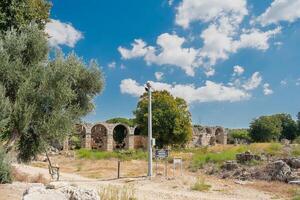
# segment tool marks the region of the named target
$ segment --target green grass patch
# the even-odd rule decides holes
[[[192,150],[188,150],[193,154],[191,163],[190,168],[193,172],[194,171],[201,168],[206,164],[209,163],[217,164],[215,165],[219,166],[224,162],[230,160],[236,160],[236,154],[245,152],[245,151],[249,150],[253,153],[256,154],[260,154],[264,153],[272,155],[282,155],[283,153],[283,145],[279,143],[252,143],[254,144],[246,145],[241,145],[235,146],[231,145],[221,146],[215,146],[207,148],[200,148]],[[254,161],[253,163],[249,163],[249,165],[255,165],[259,164],[258,162]],[[300,146],[299,148],[299,155],[300,153]]]
[[[209,191],[209,190],[211,187],[212,186],[206,183],[204,178],[198,178],[197,180],[191,188],[192,190],[199,191],[203,191],[201,192],[205,191]]]
[[[147,153],[141,150],[133,150],[115,151],[111,152],[94,150],[82,149],[80,149],[76,151],[76,154],[78,158],[85,159],[98,160],[116,158],[122,160],[146,160],[147,158]]]

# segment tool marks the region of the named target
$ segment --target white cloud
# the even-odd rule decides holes
[[[111,69],[115,69],[116,67],[116,63],[117,62],[113,61],[112,62],[108,64],[108,67]]]
[[[274,0],[271,4],[262,15],[260,15],[257,19],[263,26],[275,23],[276,24],[280,22],[280,21],[284,21],[293,22],[300,18],[300,0]]]
[[[158,81],[162,80],[162,79],[164,75],[164,73],[162,72],[155,72],[155,77],[157,81],[158,79]]]
[[[244,72],[244,68],[241,66],[237,65],[233,67],[233,72],[234,70],[233,76],[239,76],[243,74]]]
[[[125,49],[127,48],[119,47],[118,46],[118,51],[119,51],[123,59],[128,59],[140,57],[144,56],[147,52],[146,44],[143,40],[139,39],[135,39],[133,43],[131,44],[132,48],[131,50]]]
[[[204,72],[207,77],[213,76],[215,73],[215,69],[211,68],[207,68]]]
[[[184,48],[181,46],[185,43],[185,38],[180,37],[175,34],[164,33],[160,35],[157,39],[156,43],[157,43],[158,47],[148,46],[143,41],[139,40],[135,40],[135,43],[132,44],[132,49],[127,49],[123,47],[119,47],[118,49],[121,54],[122,58],[127,59],[137,57],[144,57],[144,59],[149,65],[153,63],[159,65],[169,65],[176,66],[184,70],[188,75],[193,76],[194,74],[194,68],[198,66],[195,63],[197,54],[197,50],[193,48]]]
[[[281,27],[276,27],[278,28],[264,32],[261,31],[257,29],[248,30],[247,33],[243,33],[240,37],[240,40],[235,43],[236,47],[234,47],[238,49],[241,48],[253,48],[261,50],[267,50],[269,47],[269,39],[277,34],[281,32]]]
[[[184,28],[188,28],[191,22],[200,21],[207,22],[215,20],[218,18],[226,16],[230,16],[232,23],[240,23],[244,17],[244,16],[248,14],[247,5],[246,0],[183,0],[180,4],[177,9],[176,19],[176,23]]]
[[[144,86],[139,85],[135,80],[129,79],[124,79],[123,81],[122,79],[120,86],[120,90],[122,94],[129,94],[133,96],[137,97],[144,93],[145,91],[145,90]]]
[[[273,94],[273,90],[270,88],[270,84],[266,83],[263,85],[263,91],[264,95],[269,95]]]
[[[74,28],[71,24],[67,23],[60,22],[59,20],[51,19],[51,21],[46,24],[45,31],[49,36],[49,42],[51,46],[53,46],[66,45],[70,47],[74,47],[77,42],[81,39],[83,38],[83,37],[82,33]]]
[[[231,86],[227,86],[221,83],[217,83],[210,81],[206,81],[204,85],[200,87],[197,87],[192,84],[170,84],[159,82],[151,82],[154,89],[158,91],[162,90],[166,90],[170,92],[174,96],[183,98],[189,103],[200,102],[227,101],[232,102],[244,100],[249,99],[251,95],[247,91],[237,88]],[[125,79],[121,81],[120,87],[121,93],[125,94],[129,94],[136,97],[144,93],[144,86],[131,79]]]
[[[242,86],[245,90],[252,90],[256,88],[260,85],[262,81],[262,77],[259,72],[255,72]]]

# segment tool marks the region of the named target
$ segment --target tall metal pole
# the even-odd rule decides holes
[[[151,86],[149,82],[147,82],[148,96],[148,177],[152,178],[152,113],[151,90]]]

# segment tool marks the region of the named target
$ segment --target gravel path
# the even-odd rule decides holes
[[[263,200],[274,199],[273,195],[231,182],[217,179],[212,177],[206,179],[208,184],[212,186],[209,192],[192,191],[190,188],[196,180],[194,176],[187,175],[180,177],[166,179],[165,177],[159,176],[155,177],[151,180],[145,177],[133,178],[103,180],[89,179],[75,174],[65,173],[61,173],[61,181],[70,183],[85,188],[92,188],[99,191],[102,188],[110,185],[117,186],[126,186],[130,185],[135,189],[137,198],[143,200],[151,200],[155,199],[160,200],[170,199],[183,200],[239,200]],[[15,167],[20,171],[32,175],[43,174],[45,177],[49,177],[48,170],[46,169],[23,165],[16,164]]]

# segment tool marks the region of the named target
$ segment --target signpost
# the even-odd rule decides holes
[[[156,169],[156,171],[155,169],[156,173],[156,175],[158,170],[157,161],[160,159],[164,159],[165,161],[165,176],[167,176],[167,159],[169,156],[169,150],[167,149],[156,149],[155,152]]]
[[[183,166],[182,162],[182,158],[173,158],[173,175],[175,178],[175,173],[176,165],[180,165],[180,171],[181,177],[183,174],[182,170],[183,170],[182,164]]]

